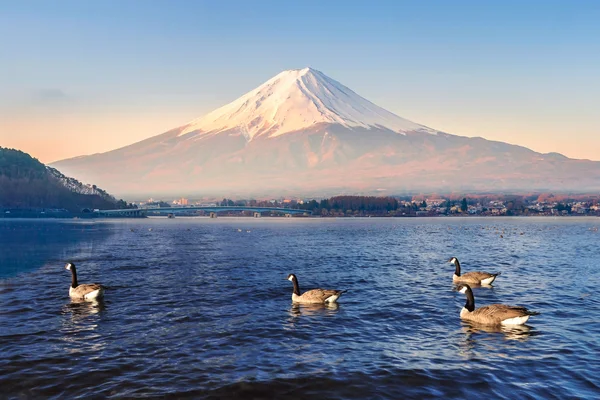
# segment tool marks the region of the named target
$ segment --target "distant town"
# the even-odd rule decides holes
[[[161,209],[175,207],[278,207],[310,211],[313,216],[332,217],[361,217],[365,216],[396,217],[464,216],[600,216],[600,196],[586,195],[568,196],[547,194],[523,195],[475,195],[467,197],[423,196],[400,197],[352,196],[339,196],[323,199],[287,199],[283,198],[266,200],[235,200],[225,198],[219,201],[193,200],[184,197],[168,201],[151,199],[132,203],[133,207]],[[204,215],[202,210],[191,210],[187,215]],[[239,215],[240,212],[233,211],[229,214]],[[254,214],[249,211],[244,211],[249,215]]]

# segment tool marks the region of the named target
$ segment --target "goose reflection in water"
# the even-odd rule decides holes
[[[70,315],[71,323],[76,324],[84,321],[86,318],[94,315],[104,311],[106,307],[104,300],[100,299],[91,301],[79,300],[72,299],[70,303],[64,305],[63,310],[63,315]]]
[[[483,357],[487,354],[492,353],[499,357],[509,357],[500,350],[498,341],[511,341],[522,342],[527,341],[530,337],[540,334],[532,328],[526,325],[510,326],[504,326],[482,325],[466,322],[464,322],[459,331],[464,334],[464,340],[460,340],[458,354],[468,359],[476,359]]]
[[[513,325],[509,326],[503,325],[483,325],[472,323],[464,323],[461,330],[466,334],[468,339],[473,339],[473,336],[479,334],[494,334],[499,333],[504,335],[505,339],[510,340],[519,340],[523,341],[528,339],[528,338],[537,334],[532,328],[526,325]]]
[[[337,302],[332,303],[314,304],[305,304],[293,303],[289,311],[289,312],[292,317],[309,316],[320,316],[318,315],[327,316],[332,315],[336,313],[340,306]]]
[[[63,325],[61,330],[62,334],[61,340],[63,343],[64,349],[67,353],[74,354],[80,353],[87,354],[89,359],[93,359],[97,358],[99,353],[106,347],[107,343],[105,339],[97,330],[101,313],[107,308],[103,300],[86,301],[82,300],[74,300],[63,306],[62,314],[64,318]]]

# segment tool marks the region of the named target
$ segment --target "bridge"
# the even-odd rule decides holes
[[[104,210],[94,210],[94,213],[101,217],[145,217],[150,214],[161,215],[167,214],[173,216],[179,213],[201,210],[210,213],[210,217],[216,217],[217,213],[224,212],[239,211],[237,212],[247,211],[254,212],[254,216],[257,217],[262,213],[274,213],[283,214],[287,216],[291,216],[295,214],[312,214],[312,211],[277,207],[261,207],[239,206],[190,206],[188,207],[173,207],[151,208],[124,209]]]

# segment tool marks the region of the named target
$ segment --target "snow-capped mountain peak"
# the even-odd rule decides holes
[[[210,113],[187,124],[181,132],[180,136],[195,132],[200,136],[217,134],[224,131],[237,130],[249,141],[258,136],[275,137],[286,133],[303,130],[316,124],[325,123],[337,124],[347,127],[384,128],[400,133],[416,131],[436,132],[431,129],[404,119],[368,101],[340,83],[328,77],[321,72],[310,68],[283,71],[263,84],[234,101]]]

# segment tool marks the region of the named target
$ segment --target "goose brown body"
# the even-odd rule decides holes
[[[461,318],[474,322],[486,325],[499,325],[503,324],[503,321],[514,319],[524,319],[522,323],[526,322],[530,315],[534,315],[527,308],[518,306],[513,306],[501,304],[494,304],[482,307],[481,307],[471,312],[461,312]]]
[[[475,304],[472,290],[468,284],[462,284],[458,286],[457,290],[466,295],[467,301],[460,313],[461,319],[484,325],[522,325],[533,315],[538,315],[539,313],[530,311],[526,307],[501,304],[493,304],[475,309]]]
[[[95,300],[103,297],[104,293],[104,287],[98,283],[84,284],[79,284],[77,278],[76,266],[72,263],[66,263],[65,269],[71,271],[72,277],[72,281],[71,285],[69,289],[69,295],[72,299],[79,300]]]
[[[86,300],[89,299],[103,297],[104,289],[102,285],[95,283],[90,284],[83,284],[79,285],[75,288],[70,287],[69,293],[70,297],[76,299],[82,299]],[[97,291],[97,294],[93,293]]]
[[[474,271],[465,273],[461,275],[461,270],[460,263],[456,257],[452,257],[449,262],[455,265],[455,272],[453,276],[453,283],[465,283],[475,285],[490,285],[496,278],[501,273],[491,273],[483,271]]]
[[[334,303],[341,296],[344,291],[342,290],[320,289],[313,289],[300,294],[300,291],[297,278],[294,274],[290,274],[287,279],[293,282],[294,288],[292,295],[292,301],[296,303],[315,304],[330,303]]]

